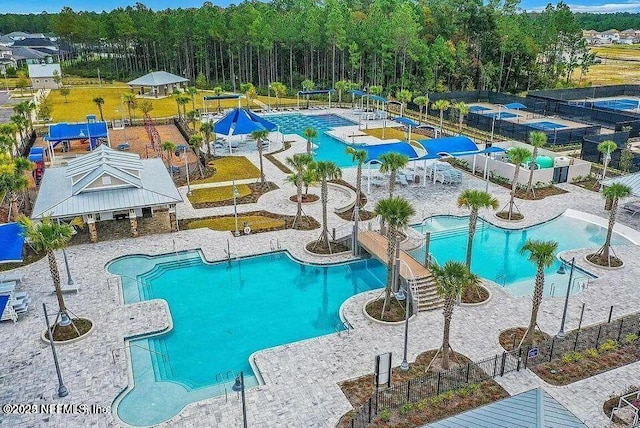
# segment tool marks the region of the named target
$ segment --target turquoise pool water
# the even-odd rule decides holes
[[[548,222],[522,229],[512,230],[500,228],[480,219],[474,238],[471,269],[477,275],[502,285],[511,293],[518,296],[529,296],[534,286],[536,267],[528,260],[526,255],[520,255],[520,249],[528,239],[554,240],[558,242],[558,252],[574,249],[599,247],[605,241],[606,229],[597,225],[581,220],[565,216],[560,216]],[[468,217],[444,216],[434,216],[425,220],[424,224],[412,226],[417,230],[423,233],[428,231],[432,233],[430,251],[440,264],[450,260],[465,261],[468,235]],[[545,295],[565,296],[568,283],[568,270],[566,275],[556,274],[561,262],[557,261],[545,271]],[[574,275],[571,293],[579,292],[589,273],[577,270]],[[615,232],[612,238],[612,245],[629,245],[633,243]],[[411,253],[418,260],[424,260],[425,248],[421,247]]]
[[[171,331],[152,337],[137,339],[129,341],[135,386],[117,403],[117,414],[125,422],[136,426],[157,424],[174,416],[187,404],[223,394],[229,390],[236,374],[244,370],[246,386],[256,385],[257,381],[248,360],[252,353],[259,350],[332,333],[342,327],[338,313],[340,305],[350,296],[383,286],[386,272],[385,267],[373,259],[328,266],[305,265],[294,261],[284,252],[240,259],[229,262],[205,263],[198,252],[193,252],[156,256],[133,255],[114,260],[107,268],[110,273],[122,276],[125,304],[159,298],[167,301],[174,324]]]
[[[314,160],[333,161],[340,167],[350,167],[355,165],[351,160],[350,155],[345,153],[347,145],[325,133],[325,131],[338,127],[344,126],[357,125],[358,124],[335,114],[305,115],[299,114],[290,114],[267,116],[268,120],[280,126],[280,131],[285,134],[297,134],[304,137],[303,132],[305,128],[312,127],[318,131],[318,135],[313,141],[318,147],[314,152]]]

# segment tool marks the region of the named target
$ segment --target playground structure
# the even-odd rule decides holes
[[[155,150],[160,154],[161,148],[161,138],[159,133],[156,128],[152,118],[148,113],[145,113],[144,118],[144,126],[150,141],[151,148]]]
[[[44,161],[45,149],[42,147],[31,147],[28,157],[28,160],[34,163],[35,167],[32,171],[32,176],[36,185],[38,187],[43,177],[44,171]]]
[[[49,126],[49,133],[44,138],[48,146],[50,160],[53,160],[56,156],[54,149],[62,143],[62,153],[72,151],[72,143],[75,141],[80,141],[88,144],[86,151],[92,151],[99,145],[105,143],[110,146],[109,133],[107,123],[96,121],[95,115],[87,115],[87,122],[73,123],[62,123],[54,124]]]

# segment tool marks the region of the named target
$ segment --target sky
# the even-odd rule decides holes
[[[105,10],[109,11],[115,8],[135,4],[135,0],[33,0],[29,1],[11,0],[0,0],[0,13],[39,13],[43,11],[52,12],[58,12],[66,5],[77,11],[83,10],[100,11]],[[596,13],[619,12],[640,12],[640,0],[564,0],[574,12],[591,12]],[[141,0],[142,3],[154,10],[181,7],[200,7],[205,0],[147,0]],[[527,10],[542,10],[549,0],[522,0],[521,7]],[[242,0],[211,0],[214,5],[225,6],[232,3],[238,4]],[[553,5],[560,0],[553,0]]]

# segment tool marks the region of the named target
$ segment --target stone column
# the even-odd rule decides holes
[[[90,241],[95,244],[98,240],[97,228],[96,227],[95,218],[93,214],[89,214],[87,217],[87,222],[90,235]]]
[[[169,206],[169,213],[170,229],[173,233],[178,231],[178,225],[176,215],[176,206],[177,205],[173,204]]]
[[[137,219],[136,215],[135,210],[129,210],[129,218],[130,222],[131,236],[133,237],[137,237],[139,236]]]

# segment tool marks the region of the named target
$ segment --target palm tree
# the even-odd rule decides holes
[[[132,111],[136,108],[137,104],[137,100],[135,94],[131,92],[126,92],[122,94],[123,102],[127,105],[128,113],[130,121],[132,121],[133,116],[132,115]]]
[[[526,161],[527,158],[531,157],[532,153],[528,149],[524,147],[514,147],[508,151],[508,154],[510,162],[515,165],[514,175],[512,181],[510,196],[508,215],[508,219],[511,220],[515,203],[515,195],[518,185],[517,181],[521,164]]]
[[[165,152],[166,152],[169,169],[171,172],[173,175],[172,157],[175,152],[177,148],[176,144],[170,141],[164,141],[161,145],[161,149]]]
[[[354,206],[354,218],[356,229],[357,231],[357,222],[360,220],[359,215],[359,209],[361,198],[362,167],[367,158],[368,154],[367,150],[361,150],[350,146],[346,148],[346,153],[351,155],[352,162],[357,162],[356,190],[356,203]]]
[[[71,323],[68,311],[65,304],[61,288],[60,279],[60,275],[54,251],[64,249],[67,245],[74,232],[74,226],[80,226],[82,221],[74,219],[70,224],[54,221],[49,217],[43,219],[38,223],[33,223],[27,216],[21,216],[18,221],[22,228],[24,236],[36,253],[46,253],[59,307],[58,317],[62,318],[59,325],[63,326]]]
[[[306,197],[309,193],[309,186],[313,184],[317,181],[317,176],[315,170],[316,164],[312,161],[307,167],[302,176],[302,180],[304,188],[305,188],[304,193]]]
[[[18,202],[19,194],[27,189],[29,185],[29,181],[25,175],[25,171],[33,170],[33,163],[21,157],[1,163],[0,174],[0,195],[9,195],[11,210],[6,220],[10,220],[12,215],[15,219],[20,215]]]
[[[193,86],[191,86],[186,89],[186,93],[190,96],[192,104],[192,109],[196,111],[195,97],[197,94],[197,88]]]
[[[32,113],[36,108],[35,103],[31,101],[22,101],[13,107],[14,112],[22,115],[28,120],[30,129],[33,133],[33,126]]]
[[[302,218],[302,196],[303,178],[308,166],[313,160],[311,154],[302,153],[294,154],[293,157],[286,157],[286,164],[293,168],[295,172],[294,176],[294,180],[297,190],[297,213],[292,225],[292,227],[295,226],[297,221]]]
[[[317,137],[318,133],[316,129],[312,127],[307,127],[309,128],[304,129],[303,134],[307,139],[307,154],[311,155],[312,153],[312,140]]]
[[[198,130],[197,129],[196,127],[198,116],[198,112],[194,110],[190,110],[187,114],[186,116],[192,126],[194,131]]]
[[[190,101],[190,97],[189,96],[182,93],[179,93],[176,98],[176,101],[179,107],[181,106],[182,108],[182,113],[181,117],[183,118],[187,117],[186,106]]]
[[[448,100],[442,99],[435,101],[432,105],[432,107],[440,111],[440,131],[442,134],[443,130],[443,123],[444,111],[448,110],[450,108],[451,104]]]
[[[613,141],[607,140],[598,144],[597,149],[599,152],[603,154],[603,171],[602,178],[600,186],[601,190],[603,187],[602,182],[606,177],[606,172],[608,164],[611,158],[611,153],[617,149],[617,144]]]
[[[395,181],[397,173],[400,169],[405,168],[409,160],[408,156],[395,152],[388,152],[380,155],[379,159],[381,163],[379,171],[384,174],[389,174],[389,197],[393,197],[393,194],[395,185]]]
[[[276,108],[280,108],[279,101],[280,99],[284,94],[285,96],[287,88],[283,83],[279,82],[272,82],[271,85],[271,89],[274,91],[276,99]]]
[[[199,159],[200,157],[200,152],[202,143],[204,139],[203,139],[202,135],[196,134],[191,136],[189,140],[189,144],[195,152],[198,157]]]
[[[348,90],[349,85],[347,81],[343,80],[341,80],[336,82],[334,86],[336,90],[338,93],[338,103],[341,108],[342,106],[342,96],[344,92]]]
[[[630,187],[620,183],[615,183],[603,189],[603,194],[607,199],[612,201],[609,217],[608,227],[605,242],[601,248],[594,254],[588,256],[589,260],[601,264],[606,262],[606,266],[611,266],[611,240],[614,226],[616,221],[617,211],[619,199],[627,197],[632,194],[632,190]]]
[[[213,91],[216,96],[220,96],[223,92],[223,89],[219,86],[217,86],[213,88]],[[222,111],[221,106],[221,101],[222,100],[218,99],[218,112],[220,112]]]
[[[4,123],[0,125],[0,151],[5,151],[9,153],[12,159],[15,157],[16,150],[17,146],[16,134],[17,130],[17,126],[13,123]]]
[[[429,98],[426,96],[418,96],[413,99],[414,103],[419,106],[420,112],[419,121],[421,124],[422,120],[423,114],[423,109],[427,106],[429,102]]]
[[[532,131],[530,134],[529,143],[534,147],[531,161],[529,167],[530,171],[529,174],[529,178],[527,188],[527,194],[533,193],[533,178],[534,170],[536,166],[536,161],[539,148],[544,146],[547,142],[547,136],[544,132],[536,131]]]
[[[397,100],[401,102],[401,109],[400,116],[404,116],[404,111],[406,108],[406,103],[412,100],[412,93],[408,90],[404,89],[396,93],[396,96]]]
[[[100,96],[93,98],[93,103],[95,103],[99,111],[101,121],[104,121],[103,110],[103,106],[105,102],[104,98]]]
[[[143,114],[143,116],[145,116],[149,114],[154,108],[153,103],[149,100],[143,100],[139,108]]]
[[[27,129],[28,125],[28,120],[21,114],[16,114],[11,116],[10,120],[14,124],[16,128],[19,133],[21,142],[24,141],[25,137],[24,138],[23,132]]]
[[[450,325],[455,304],[461,297],[465,289],[472,286],[477,286],[480,282],[479,277],[471,273],[463,263],[454,261],[448,261],[442,267],[437,265],[432,266],[431,272],[436,283],[437,292],[444,300],[444,306],[443,311],[444,321],[442,351],[442,368],[445,370],[449,369],[449,354],[450,346],[449,342],[450,332]]]
[[[320,161],[315,164],[314,170],[317,178],[321,179],[321,192],[322,214],[322,230],[319,238],[314,247],[319,243],[323,243],[326,249],[327,247],[331,253],[331,248],[329,239],[327,215],[328,189],[327,184],[328,180],[337,179],[341,177],[342,173],[340,168],[334,163],[330,161]]]
[[[262,187],[266,184],[263,166],[263,147],[262,142],[268,138],[269,131],[265,129],[261,129],[252,132],[251,135],[254,140],[256,140],[259,155],[260,173],[260,179]]]
[[[545,273],[543,271],[554,263],[558,243],[554,241],[547,241],[528,239],[519,252],[523,255],[529,253],[529,260],[537,266],[534,292],[532,298],[532,309],[529,326],[520,344],[530,345],[533,344],[538,311],[542,301],[544,289]]]
[[[469,113],[469,107],[466,103],[462,102],[457,102],[459,103],[454,104],[454,108],[458,111],[458,123],[459,133],[463,132],[462,131],[462,127],[464,118],[465,115]]]
[[[210,142],[211,136],[214,130],[214,126],[213,123],[207,121],[207,122],[202,123],[200,126],[200,130],[204,135],[205,142],[207,147],[207,155],[211,157],[211,146]],[[214,157],[215,155],[215,144],[214,146]]]
[[[399,196],[382,199],[375,206],[374,213],[382,218],[384,222],[388,224],[386,236],[387,238],[387,278],[385,290],[385,300],[383,306],[383,311],[381,317],[383,320],[385,308],[390,308],[390,303],[393,280],[393,271],[395,259],[396,243],[396,237],[399,229],[404,229],[408,224],[411,216],[415,214],[415,210],[407,200]]]
[[[498,200],[485,191],[467,189],[462,192],[459,197],[457,202],[459,207],[465,207],[470,209],[468,241],[466,255],[466,265],[467,269],[471,270],[471,264],[473,241],[477,223],[479,210],[482,208],[498,209]]]

